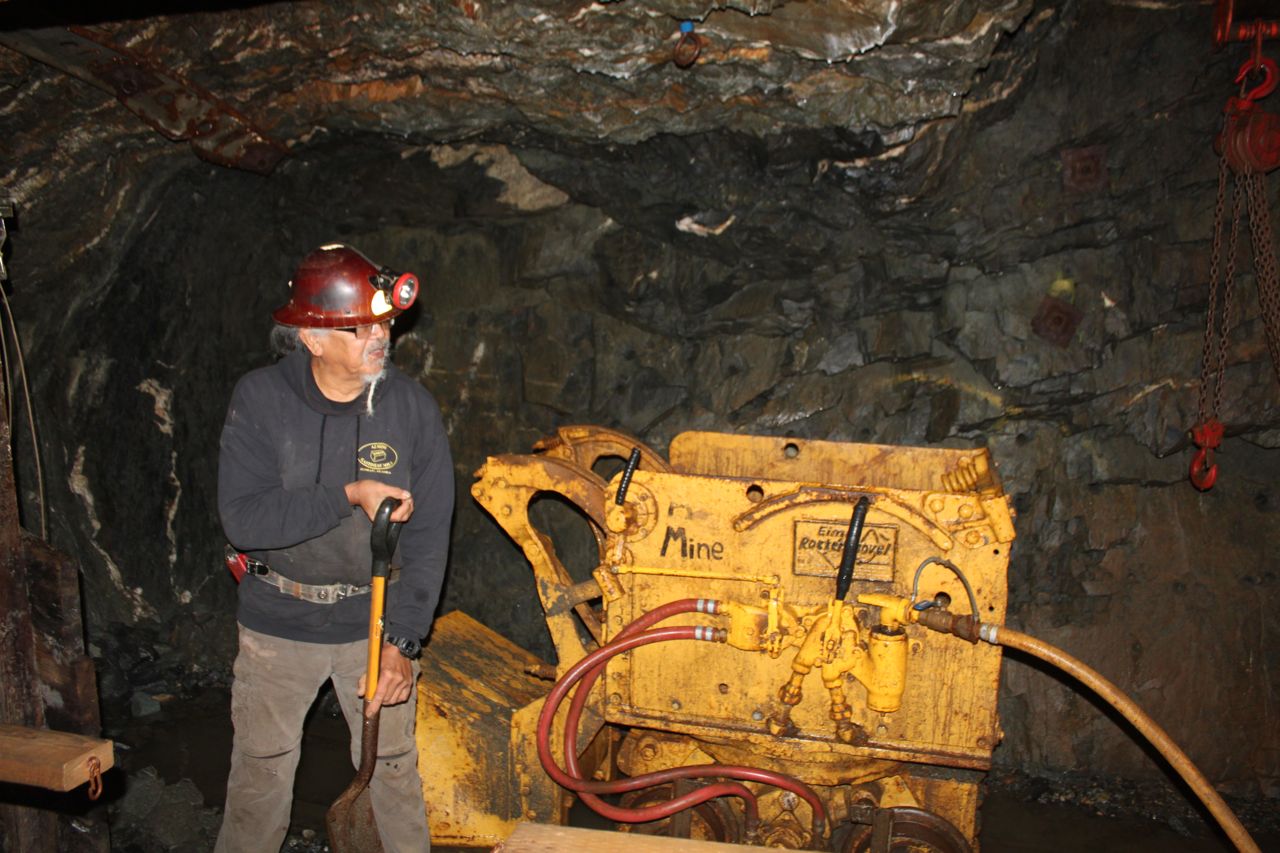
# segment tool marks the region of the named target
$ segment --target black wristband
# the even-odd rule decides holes
[[[388,635],[383,637],[385,642],[396,647],[402,656],[411,660],[415,660],[419,658],[421,654],[422,648],[420,640]]]

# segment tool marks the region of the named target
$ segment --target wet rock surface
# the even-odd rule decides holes
[[[1102,849],[1137,849],[1229,849],[1217,833],[1207,813],[1178,786],[1156,781],[1121,780],[1111,776],[1097,776],[1082,772],[1035,776],[1015,771],[1002,771],[991,774],[985,782],[984,803],[998,802],[997,807],[984,809],[984,822],[988,827],[988,836],[1000,839],[994,846],[985,844],[983,850],[1003,847],[1006,836],[1017,824],[1010,801],[1023,805],[1034,822],[1039,817],[1031,804],[1057,807],[1061,815],[1073,815],[1076,822],[1096,818],[1127,821],[1113,826],[1113,848],[1104,840]],[[1229,804],[1264,850],[1280,840],[1280,818],[1272,808],[1255,800],[1229,800]],[[1122,837],[1140,826],[1139,821],[1149,821],[1145,841],[1124,842]],[[1073,840],[1042,849],[1075,849],[1086,837],[1072,833]]]
[[[155,768],[145,768],[130,773],[127,792],[114,807],[112,848],[139,852],[212,849],[211,839],[215,838],[220,818],[218,810],[203,808],[203,798],[193,782],[185,779],[169,785],[160,779]]]
[[[206,708],[210,696],[225,696],[230,684],[230,668],[221,660],[196,661],[173,645],[174,631],[164,632],[151,625],[127,626],[117,623],[97,634],[90,650],[97,670],[103,710],[103,736],[114,741],[118,767],[105,777],[103,803],[110,816],[113,849],[138,853],[175,853],[179,851],[211,850],[221,819],[221,801],[212,802],[198,784],[205,778],[191,769],[213,758],[204,752],[229,748],[229,735],[216,735],[229,729],[229,707],[225,701],[215,709]]]
[[[226,651],[220,650],[211,654],[208,646],[202,646],[197,632],[174,630],[165,632],[153,625],[128,626],[114,622],[104,631],[96,634],[89,648],[97,672],[99,693],[104,709],[104,719],[108,726],[118,725],[122,717],[119,710],[127,709],[130,717],[139,718],[158,713],[166,702],[193,698],[210,689],[230,687],[231,674]]]

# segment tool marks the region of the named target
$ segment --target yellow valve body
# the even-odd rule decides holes
[[[891,713],[899,710],[906,684],[907,642],[905,632],[899,629],[897,633],[873,630],[869,642],[870,669],[872,676],[866,685],[868,710],[881,713]]]

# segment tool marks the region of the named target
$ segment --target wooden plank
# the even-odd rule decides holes
[[[100,764],[100,771],[104,772],[114,765],[113,742],[70,733],[12,725],[0,725],[0,781],[35,786],[62,792],[70,791],[88,781],[90,777],[89,760],[96,757]]]
[[[577,853],[741,853],[745,848],[741,845],[620,832],[584,829],[544,824],[520,823],[508,839],[492,848],[491,853],[563,853],[568,850]]]
[[[21,558],[25,564],[34,644],[33,648],[35,673],[44,706],[44,718],[36,723],[20,720],[4,720],[44,728],[93,736],[101,733],[98,696],[93,661],[85,654],[84,633],[79,587],[79,572],[73,559],[23,530]]]

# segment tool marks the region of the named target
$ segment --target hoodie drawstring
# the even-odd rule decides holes
[[[356,421],[356,431],[355,454],[353,460],[353,475],[352,480],[353,482],[359,479],[359,468],[358,463],[361,446],[361,423],[362,417],[357,414]]]
[[[325,430],[327,423],[327,415],[322,414],[322,420],[320,433],[319,448],[315,478],[315,484],[321,483],[321,476],[323,464],[325,436]]]

